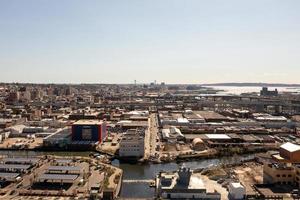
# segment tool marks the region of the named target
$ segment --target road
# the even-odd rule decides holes
[[[147,160],[155,158],[155,154],[157,153],[156,149],[157,141],[156,141],[159,131],[158,127],[158,123],[157,114],[155,113],[151,113],[148,122],[148,130],[146,130],[145,137],[145,151],[144,160]]]
[[[150,116],[150,157],[153,157],[154,158],[157,151],[156,150],[157,140],[159,131],[158,127],[158,123],[157,114],[155,113],[151,113]]]

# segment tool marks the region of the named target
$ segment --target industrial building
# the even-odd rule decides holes
[[[241,183],[237,182],[233,182],[228,185],[229,196],[228,194],[228,196],[230,200],[241,200],[245,199],[246,194],[246,190],[244,186]]]
[[[102,142],[105,137],[106,137],[107,133],[106,134],[107,129],[106,126],[106,122],[98,120],[80,120],[72,124],[72,141],[90,141],[91,143],[96,142]]]
[[[297,185],[299,188],[300,178],[300,171],[299,167],[300,157],[300,146],[296,144],[290,143],[289,142],[280,146],[279,153],[280,154],[276,154],[272,155],[273,159],[269,162],[264,163],[263,174],[263,179],[264,183],[271,184],[293,185]]]
[[[119,121],[116,125],[116,127],[118,127],[124,130],[126,130],[140,128],[146,129],[148,126],[149,125],[148,121],[140,120],[139,121],[135,120],[123,120]]]
[[[57,148],[61,148],[63,149],[67,147],[71,142],[72,138],[72,134],[70,129],[67,128],[48,136],[44,138],[43,139],[43,147],[46,149]]]
[[[166,199],[197,199],[216,200],[221,200],[221,194],[215,191],[208,192],[201,178],[195,175],[191,169],[182,167],[176,172],[160,172],[156,179],[156,197]]]
[[[260,90],[260,95],[263,96],[278,96],[278,90],[277,89],[273,90],[273,91],[268,89],[268,87],[263,87],[261,91]]]
[[[279,184],[286,185],[286,184],[290,185],[294,183],[294,180],[295,170],[293,166],[289,164],[281,163],[266,163],[264,164],[263,173],[263,182],[266,184]]]
[[[171,128],[162,129],[162,137],[163,141],[172,143],[176,143],[175,142],[184,140],[185,137],[184,136],[181,132],[180,129],[177,128],[173,126],[169,127]]]
[[[195,138],[192,143],[193,149],[196,151],[203,151],[207,149],[206,145],[205,144],[202,139],[198,138]]]
[[[300,163],[300,145],[294,144],[289,142],[280,146],[279,152],[281,157],[285,159],[287,161],[285,162],[294,163]]]
[[[119,156],[122,157],[134,157],[139,158],[144,156],[145,146],[145,130],[143,129],[130,129],[124,134],[120,142]]]

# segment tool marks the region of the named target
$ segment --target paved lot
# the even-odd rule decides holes
[[[204,184],[207,189],[207,192],[213,192],[215,190],[221,194],[221,200],[228,200],[228,191],[223,187],[215,181],[211,180],[206,176],[205,176],[198,174],[197,174],[202,180]]]

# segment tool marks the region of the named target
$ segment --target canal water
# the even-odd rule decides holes
[[[192,169],[206,168],[222,164],[234,164],[239,163],[245,160],[253,159],[255,156],[253,153],[248,155],[242,155],[210,159],[181,162],[164,163],[160,164],[133,164],[123,163],[118,160],[114,160],[111,164],[122,169],[124,173],[122,178],[125,180],[145,180],[154,179],[156,175],[161,171],[174,171],[178,169],[182,164]],[[154,197],[154,188],[150,188],[148,183],[142,183],[123,183],[121,192],[120,196],[126,198],[149,198]],[[49,152],[27,151],[0,151],[0,155],[13,156],[22,156],[26,157],[29,156],[46,155],[69,156],[89,156],[92,152]]]
[[[253,159],[256,156],[253,154],[250,155],[236,156],[228,157],[224,157],[216,159],[207,159],[203,160],[191,161],[176,163],[177,162],[158,164],[142,164],[144,165],[134,164],[120,163],[120,161],[116,160],[113,161],[112,164],[122,169],[124,172],[123,180],[145,180],[154,179],[156,175],[161,171],[174,171],[178,169],[182,164],[192,169],[206,168],[222,164],[234,164],[239,163],[245,160]],[[150,188],[148,183],[123,183],[121,192],[120,196],[126,198],[149,198],[154,197],[154,188]]]

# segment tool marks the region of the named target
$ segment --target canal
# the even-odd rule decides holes
[[[156,174],[157,174],[161,171],[174,171],[178,169],[180,165],[184,165],[189,168],[194,169],[205,168],[222,164],[234,164],[239,163],[245,160],[253,159],[256,156],[253,154],[247,154],[249,155],[226,157],[215,159],[210,159],[191,161],[183,162],[175,163],[177,162],[158,164],[142,164],[144,165],[136,164],[120,163],[120,161],[116,160],[113,161],[112,164],[122,169],[124,172],[123,180],[146,180],[155,178]],[[149,198],[154,196],[154,188],[150,188],[148,183],[123,183],[121,192],[120,196],[126,198]]]
[[[246,155],[239,155],[235,156],[218,158],[201,160],[195,160],[191,161],[166,163],[158,164],[133,164],[123,163],[118,160],[113,160],[112,165],[113,165],[122,169],[124,173],[123,178],[125,180],[148,180],[154,178],[158,172],[163,171],[174,171],[178,169],[180,165],[184,165],[193,169],[206,168],[222,164],[234,164],[239,163],[245,160],[253,159],[256,156],[253,154]],[[150,188],[148,183],[142,183],[123,183],[121,192],[120,196],[126,198],[150,198],[154,196],[154,188]],[[29,156],[46,155],[69,156],[89,156],[92,152],[50,152],[28,151],[0,151],[0,155],[13,156]]]

